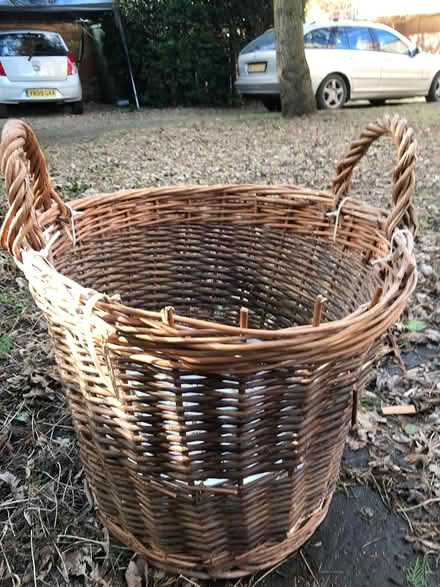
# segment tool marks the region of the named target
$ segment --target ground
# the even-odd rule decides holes
[[[389,340],[388,352],[379,362],[361,402],[358,426],[349,437],[338,488],[327,518],[304,548],[281,566],[235,584],[242,586],[354,587],[396,585],[411,587],[433,587],[440,584],[440,395],[438,346],[440,341],[440,249],[439,222],[440,140],[440,106],[412,100],[377,108],[360,105],[289,121],[256,108],[221,110],[163,110],[134,112],[90,105],[82,117],[71,116],[62,111],[17,109],[12,115],[25,118],[33,127],[45,153],[55,188],[67,200],[86,194],[143,186],[188,183],[289,183],[328,190],[335,173],[335,165],[366,124],[386,114],[406,116],[419,142],[415,204],[420,217],[420,233],[417,243],[419,282],[417,291]],[[6,253],[0,255],[0,582],[5,585],[60,585],[115,586],[127,584],[125,575],[132,553],[110,538],[97,521],[91,507],[68,410],[65,405],[43,319],[29,295],[26,281]],[[391,142],[382,138],[361,163],[353,179],[352,196],[380,206],[390,207],[392,166],[396,156]],[[413,404],[417,410],[414,416],[382,416],[382,405]],[[149,569],[150,585],[197,584],[183,578],[177,579]],[[143,566],[140,560],[137,567],[129,566],[128,585],[142,585],[130,572]],[[2,197],[0,217],[7,207]]]

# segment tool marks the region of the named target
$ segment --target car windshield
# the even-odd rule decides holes
[[[241,54],[250,53],[256,51],[276,50],[275,33],[273,29],[272,29],[267,31],[263,34],[252,41],[242,49]]]
[[[67,51],[59,34],[50,32],[29,32],[25,31],[23,32],[14,32],[0,35],[0,56],[8,57],[21,56],[65,56]]]

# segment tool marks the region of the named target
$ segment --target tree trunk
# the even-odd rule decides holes
[[[277,48],[277,69],[280,86],[281,103],[283,116],[288,118],[310,113],[316,111],[316,103],[312,88],[309,68],[305,57],[303,24],[304,12],[304,0],[274,0],[274,18]]]

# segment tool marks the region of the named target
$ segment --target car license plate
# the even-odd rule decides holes
[[[29,97],[55,97],[56,93],[54,89],[29,89],[28,88],[27,93]]]
[[[266,70],[267,63],[265,62],[260,62],[258,63],[252,63],[248,64],[248,73],[258,73],[265,72]]]

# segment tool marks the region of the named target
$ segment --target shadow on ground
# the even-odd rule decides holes
[[[416,553],[411,545],[404,538],[410,532],[406,520],[387,507],[377,492],[366,486],[350,486],[348,495],[340,492],[335,494],[327,516],[321,525],[300,552],[290,558],[258,584],[267,587],[440,587],[440,564],[434,560],[429,561],[432,574],[421,582],[407,581],[407,571],[423,561],[423,554]],[[408,352],[402,352],[402,358],[408,370],[417,367],[438,356],[438,346],[419,345]],[[368,469],[369,454],[367,448],[354,452],[346,446],[342,468],[364,470]],[[400,369],[391,359],[385,368],[391,374],[399,373]]]
[[[351,489],[351,495],[335,494],[327,517],[300,553],[291,558],[260,583],[266,587],[322,587],[381,587],[394,586],[409,587],[406,577],[408,568],[414,565],[418,556],[404,539],[408,529],[406,522],[394,513],[388,510],[376,492],[369,488],[359,486]],[[432,574],[428,583],[424,583],[423,587],[434,587],[440,585],[440,568],[431,564]],[[346,459],[350,459],[353,455],[346,453]]]

